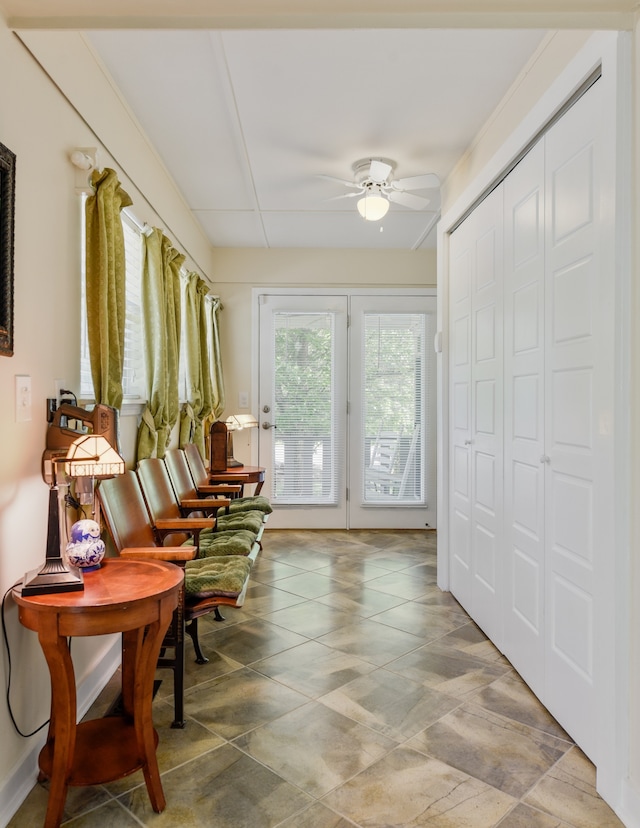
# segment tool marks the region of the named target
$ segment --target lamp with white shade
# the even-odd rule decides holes
[[[254,416],[250,414],[234,414],[226,418],[225,423],[227,430],[227,468],[242,467],[244,464],[233,457],[233,433],[244,429],[258,427],[258,422]]]
[[[104,436],[99,434],[85,434],[73,441],[64,455],[52,456],[50,452],[46,452],[50,473],[45,477],[50,483],[47,546],[45,563],[40,568],[26,573],[23,579],[22,595],[34,595],[84,590],[83,574],[79,567],[68,564],[62,556],[62,548],[65,543],[67,530],[65,514],[66,496],[71,478],[80,479],[89,478],[93,489],[93,481],[125,473],[125,464],[123,459]],[[58,470],[64,464],[64,475]]]

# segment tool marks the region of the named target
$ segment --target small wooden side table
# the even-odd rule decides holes
[[[11,593],[19,608],[19,619],[26,628],[36,631],[49,668],[51,680],[51,715],[47,740],[39,756],[40,780],[49,779],[51,783],[44,828],[57,828],[62,821],[67,790],[70,785],[92,785],[113,781],[142,768],[153,811],[160,813],[166,805],[156,757],[157,736],[152,723],[152,703],[155,669],[163,637],[177,605],[184,574],[176,565],[160,561],[136,561],[108,558],[99,570],[84,575],[85,591],[23,597],[18,586]],[[122,715],[77,723],[77,710],[75,677],[67,637],[101,635],[122,632]]]
[[[238,467],[229,467],[224,471],[209,471],[210,483],[218,483],[239,484],[244,487],[244,484],[256,484],[254,494],[259,494],[262,488],[265,477],[265,467],[243,465]]]

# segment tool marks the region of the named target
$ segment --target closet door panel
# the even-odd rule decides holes
[[[597,732],[593,725],[596,708],[594,678],[596,569],[594,564],[595,508],[601,491],[612,483],[596,474],[598,432],[609,411],[606,391],[610,379],[598,364],[598,348],[607,334],[605,309],[598,307],[599,275],[598,224],[598,106],[599,86],[597,82],[545,136],[547,217],[546,313],[549,322],[546,335],[547,373],[546,437],[548,461],[546,475],[547,496],[546,523],[547,660],[545,704],[593,760],[597,751]]]
[[[471,373],[472,378],[471,491],[472,603],[474,619],[498,646],[502,647],[502,622],[503,580],[502,553],[503,523],[503,295],[503,224],[502,185],[489,195],[474,211],[472,277],[471,284],[472,331]]]
[[[470,453],[471,429],[471,289],[472,269],[471,224],[469,220],[461,225],[451,237],[450,248],[450,329],[451,333],[450,352],[450,398],[452,402],[450,462],[451,544],[451,589],[463,606],[471,612],[471,457]]]
[[[504,308],[505,326],[504,344],[505,426],[505,483],[504,496],[505,518],[504,562],[505,568],[505,653],[532,688],[540,695],[544,692],[544,602],[545,598],[544,529],[545,494],[544,489],[544,309],[545,228],[544,223],[544,145],[539,141],[504,181],[505,229]]]

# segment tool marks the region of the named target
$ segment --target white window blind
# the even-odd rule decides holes
[[[363,352],[362,400],[364,487],[362,498],[364,504],[408,505],[425,503],[424,439],[427,432],[425,418],[429,408],[427,396],[430,384],[427,380],[425,358],[425,342],[428,315],[420,313],[365,313],[361,345]]]
[[[140,228],[123,211],[122,220],[124,236],[126,276],[125,335],[123,375],[123,395],[125,399],[133,400],[146,398],[142,296],[142,238]],[[90,365],[87,332],[86,301],[85,285],[86,281],[85,266],[85,249],[84,202],[82,216],[82,237],[81,320],[81,380],[80,397],[84,399],[95,399]]]
[[[143,252],[141,231],[123,212],[123,223],[125,250],[126,272],[125,346],[124,351],[123,384],[123,394],[125,398],[133,398],[146,399],[146,373],[145,364],[142,293],[142,262]]]
[[[341,466],[341,453],[344,449],[338,445],[336,419],[338,415],[335,404],[335,315],[331,312],[321,313],[275,312],[273,319],[274,411],[277,430],[274,435],[272,466],[274,470],[272,500],[281,504],[332,505],[338,501],[337,471]]]

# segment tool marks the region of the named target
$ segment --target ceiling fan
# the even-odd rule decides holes
[[[358,211],[366,220],[377,221],[385,216],[392,201],[414,210],[422,210],[430,203],[428,198],[408,192],[414,190],[432,189],[441,186],[437,175],[430,173],[395,180],[392,175],[395,169],[395,163],[386,159],[364,159],[353,163],[354,178],[352,181],[322,174],[322,178],[337,182],[354,190],[329,200],[353,197],[360,197],[357,205]]]

